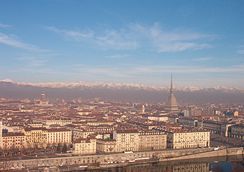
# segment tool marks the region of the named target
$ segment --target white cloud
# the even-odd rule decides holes
[[[152,42],[153,46],[157,49],[158,52],[179,52],[187,50],[195,50],[204,49],[212,47],[208,42],[216,38],[217,36],[215,35],[205,34],[180,30],[164,30],[157,24],[155,24],[151,26],[145,26],[137,24],[129,26],[138,33],[141,33],[142,35],[146,35],[148,39]]]
[[[114,55],[110,55],[106,56],[106,58],[111,59],[122,59],[130,57],[130,55],[128,54],[112,54]]]
[[[127,34],[120,31],[110,30],[112,31],[107,31],[107,32],[100,36],[95,37],[97,44],[104,48],[122,49],[134,49],[138,47],[138,45],[137,41],[130,38]]]
[[[136,41],[132,40],[127,34],[122,32],[122,31],[111,30],[107,30],[102,33],[95,33],[95,31],[90,30],[82,31],[78,30],[74,30],[60,29],[56,27],[46,27],[47,29],[51,31],[62,35],[68,38],[72,39],[76,41],[90,41],[102,48],[109,49],[133,49],[137,47],[137,45]]]
[[[0,28],[6,28],[13,27],[11,25],[0,23]]]
[[[209,67],[191,66],[145,66],[134,68],[135,70],[133,71],[140,73],[146,73],[150,74],[155,73],[164,73],[162,72],[171,73],[169,72],[178,73],[231,73],[240,72],[244,72],[244,65],[235,65],[237,66],[223,67]]]
[[[191,60],[194,61],[198,61],[199,62],[208,61],[214,58],[210,57],[198,57],[200,58],[195,58]]]
[[[146,26],[138,24],[134,24],[130,25],[130,28],[135,31],[140,33],[147,34],[149,37],[158,41],[190,41],[202,39],[207,38],[211,38],[216,37],[213,35],[205,34],[194,32],[186,31],[177,29],[173,30],[169,30],[163,29],[159,26],[160,25],[156,23],[150,26]]]
[[[43,49],[37,47],[37,46],[30,44],[26,43],[22,41],[17,38],[15,38],[17,37],[12,35],[1,33],[0,31],[0,44],[1,44],[9,46],[16,48],[17,48],[33,51],[48,51]]]
[[[205,73],[210,73],[208,74],[215,73],[244,73],[244,65],[238,65],[226,67],[212,67],[190,66],[161,66],[157,65],[147,66],[122,66],[118,67],[104,66],[96,66],[76,65],[72,67],[72,71],[69,71],[75,74],[80,73],[87,75],[89,75],[99,77],[109,77],[115,79],[121,78],[125,79],[132,78],[137,79],[143,77],[143,78],[147,77],[151,77],[164,74],[165,73],[171,73],[171,72],[180,74]]]
[[[77,41],[88,41],[92,42],[100,47],[107,49],[137,49],[147,47],[147,49],[152,49],[159,53],[168,52],[179,52],[189,50],[197,50],[204,49],[213,47],[209,42],[216,39],[216,35],[205,34],[201,33],[187,31],[181,30],[165,30],[161,28],[158,24],[154,24],[150,26],[145,26],[138,24],[131,24],[123,28],[115,30],[116,29],[107,29],[97,32],[94,30],[83,31],[71,30],[59,29],[55,27],[47,27],[48,30],[58,33]]]
[[[89,30],[85,31],[72,30],[60,29],[52,26],[49,26],[45,28],[47,29],[54,32],[62,35],[67,37],[78,41],[86,38],[90,38],[94,36],[94,33],[93,32]]]
[[[160,42],[162,43],[157,43],[158,52],[179,52],[187,50],[197,50],[209,48],[212,47],[208,44],[203,44],[191,42]]]

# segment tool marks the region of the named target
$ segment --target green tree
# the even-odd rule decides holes
[[[62,153],[66,153],[68,149],[67,144],[64,144],[62,148]]]
[[[60,142],[57,147],[57,152],[60,153],[62,152],[62,144]]]

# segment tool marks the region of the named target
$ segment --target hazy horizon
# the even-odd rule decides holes
[[[86,99],[100,98],[104,100],[124,102],[130,102],[153,103],[166,103],[169,93],[169,88],[161,89],[148,89],[140,87],[131,86],[117,86],[109,85],[111,86],[101,85],[80,85],[65,87],[56,87],[32,85],[19,84],[7,82],[0,82],[0,98],[23,99],[27,98],[34,99],[38,99],[44,91],[50,100],[63,99],[68,100],[77,99],[88,100]],[[180,105],[195,104],[204,104],[208,103],[225,104],[242,104],[244,100],[244,91],[240,90],[212,89],[196,89],[191,90],[187,89],[175,89],[174,92]]]

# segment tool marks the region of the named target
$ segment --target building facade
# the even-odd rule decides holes
[[[74,128],[72,132],[73,136],[73,139],[72,137],[73,141],[75,141],[81,138],[86,138],[90,135],[94,134],[96,132],[92,131],[87,131],[83,129],[79,129],[75,128],[75,130]]]
[[[72,133],[70,130],[62,128],[47,129],[45,128],[27,128],[25,129],[26,143],[28,147],[31,147],[35,146],[40,147],[45,147],[50,144],[56,145],[60,143],[63,144],[68,144],[72,143]]]
[[[206,131],[178,131],[174,132],[169,132],[168,135],[168,146],[169,148],[178,149],[192,148],[205,147],[209,147],[210,145],[210,132]]]
[[[167,147],[167,135],[165,133],[159,132],[141,132],[139,136],[139,149],[140,151],[151,150],[157,150],[166,149]]]
[[[178,123],[185,126],[194,127],[201,127],[202,125],[202,123],[197,120],[199,119],[196,119],[188,117],[180,117],[182,118],[178,118]]]
[[[243,140],[244,140],[244,125],[242,124],[239,124],[231,126],[231,137],[236,138]]]
[[[27,147],[35,147],[33,146],[40,147],[45,147],[47,143],[47,130],[44,128],[27,128],[25,129],[26,141]]]
[[[17,133],[9,132],[5,134],[4,133],[2,140],[3,138],[3,149],[7,150],[10,149],[22,149],[26,147],[26,135],[25,137],[24,133]]]
[[[102,139],[98,139],[97,142],[97,152],[105,153],[109,153],[117,151],[116,150],[116,140],[108,140],[108,139],[106,140]]]
[[[86,154],[96,154],[96,139],[94,138],[79,138],[81,139],[76,140],[73,145],[74,149],[73,154],[79,155]]]
[[[131,151],[138,151],[139,149],[139,140],[140,142],[139,136],[139,132],[136,130],[118,130],[113,132],[113,139],[117,140],[116,141],[116,152]]]
[[[47,129],[47,144],[71,144],[72,142],[72,131],[68,130],[69,129],[58,128],[56,129]]]
[[[211,133],[217,134],[221,134],[221,127],[222,123],[217,121],[208,120],[204,120],[202,126],[203,124],[203,128],[209,130],[210,130]]]

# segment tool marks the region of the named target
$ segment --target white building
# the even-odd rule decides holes
[[[118,130],[113,132],[113,139],[116,140],[116,152],[131,151],[138,151],[139,149],[139,143],[140,139],[139,136],[139,132],[136,130]]]
[[[210,145],[210,132],[208,131],[186,131],[180,130],[178,131],[173,131],[168,133],[168,145],[170,148],[177,149],[192,148],[205,147],[209,147]]]
[[[96,154],[96,139],[94,138],[81,138],[77,140],[73,143],[74,149],[73,154],[79,155],[86,154]]]

